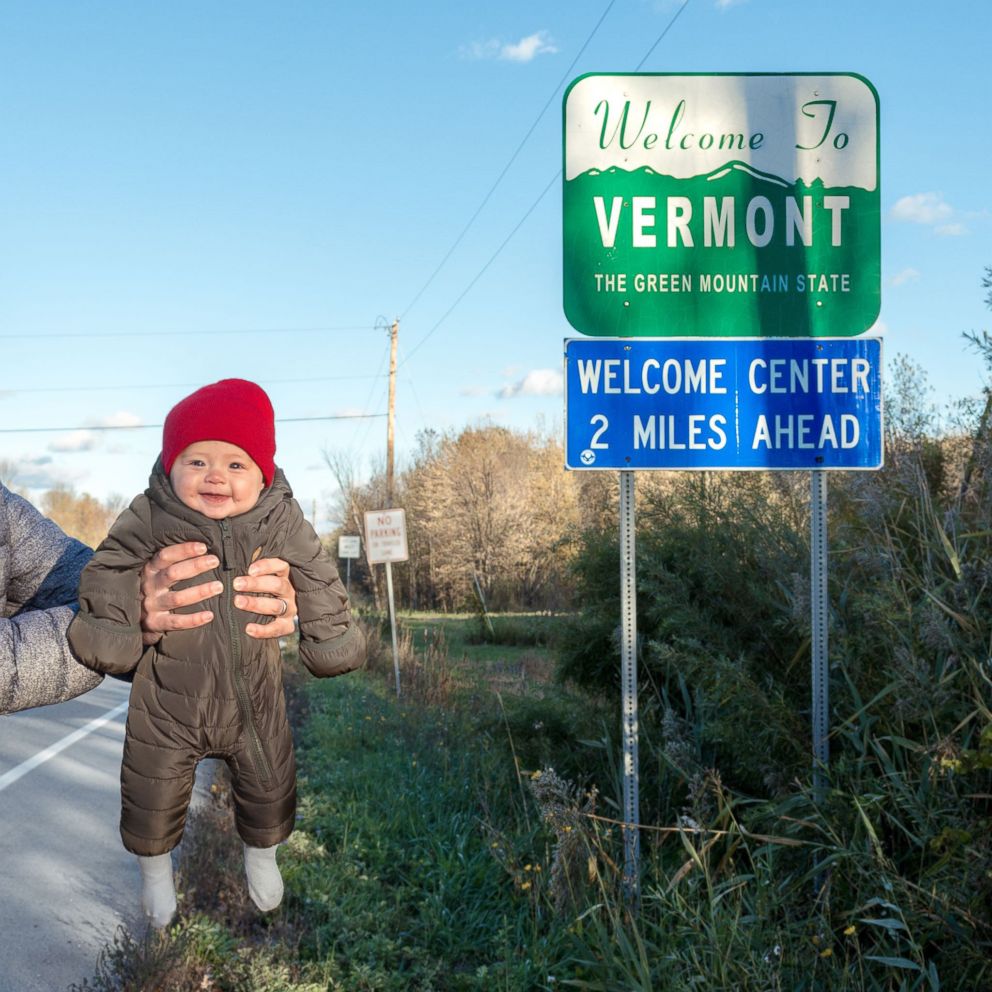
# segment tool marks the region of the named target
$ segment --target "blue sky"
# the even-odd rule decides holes
[[[399,459],[411,451],[421,428],[456,429],[487,418],[517,429],[562,430],[561,341],[573,334],[561,312],[561,84],[584,72],[632,72],[670,24],[641,69],[656,72],[852,71],[871,79],[881,101],[882,324],[887,357],[902,353],[927,369],[937,402],[978,392],[985,372],[960,335],[992,326],[980,284],[984,266],[992,264],[988,40],[992,35],[992,5],[826,0],[689,0],[604,0],[349,4],[318,2],[39,3],[0,6],[0,458],[17,464],[15,483],[36,494],[57,480],[101,497],[143,490],[161,440],[158,430],[92,430],[110,424],[159,424],[170,407],[195,386],[227,376],[251,377],[268,388],[279,418],[348,417],[278,425],[278,458],[308,512],[316,499],[321,513],[334,485],[321,452],[346,453],[365,469],[384,457],[386,421],[351,416],[386,413],[388,335],[376,324],[401,316],[396,430]],[[487,203],[434,278],[430,278],[491,189]]]

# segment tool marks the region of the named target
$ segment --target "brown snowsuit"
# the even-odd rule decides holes
[[[159,461],[146,489],[118,519],[81,576],[78,613],[67,632],[73,652],[86,666],[109,675],[134,671],[123,756],[121,833],[125,848],[137,855],[152,856],[170,852],[182,835],[197,762],[206,757],[222,757],[231,768],[238,832],[247,845],[266,848],[287,839],[294,826],[296,797],[294,755],[281,681],[280,653],[277,641],[252,639],[244,633],[245,624],[269,620],[234,608],[232,580],[259,558],[278,557],[288,562],[298,604],[301,660],[316,677],[340,675],[359,667],[365,660],[365,638],[351,617],[347,596],[335,567],[306,520],[280,469],[251,511],[223,520],[212,520],[184,505],[175,495]],[[214,611],[214,621],[197,629],[165,633],[157,644],[143,648],[140,625],[140,570],[160,547],[187,541],[203,541],[221,566],[176,587],[218,579],[225,585],[222,595],[180,612]]]

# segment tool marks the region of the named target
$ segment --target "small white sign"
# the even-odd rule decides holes
[[[404,509],[385,509],[365,512],[366,550],[369,564],[405,561],[409,559]]]
[[[360,557],[361,553],[361,540],[360,536],[343,536],[339,536],[338,549],[338,557],[349,559],[356,559]]]

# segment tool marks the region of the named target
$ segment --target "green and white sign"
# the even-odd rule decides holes
[[[879,113],[877,92],[866,79],[853,73],[816,74],[591,74],[574,80],[564,96],[564,312],[571,325],[583,334],[601,336],[807,337],[860,335],[876,322],[880,305]]]

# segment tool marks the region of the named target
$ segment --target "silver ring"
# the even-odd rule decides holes
[[[277,597],[282,604],[282,611],[274,615],[276,618],[280,618],[284,616],[288,611],[288,603],[285,599]]]

